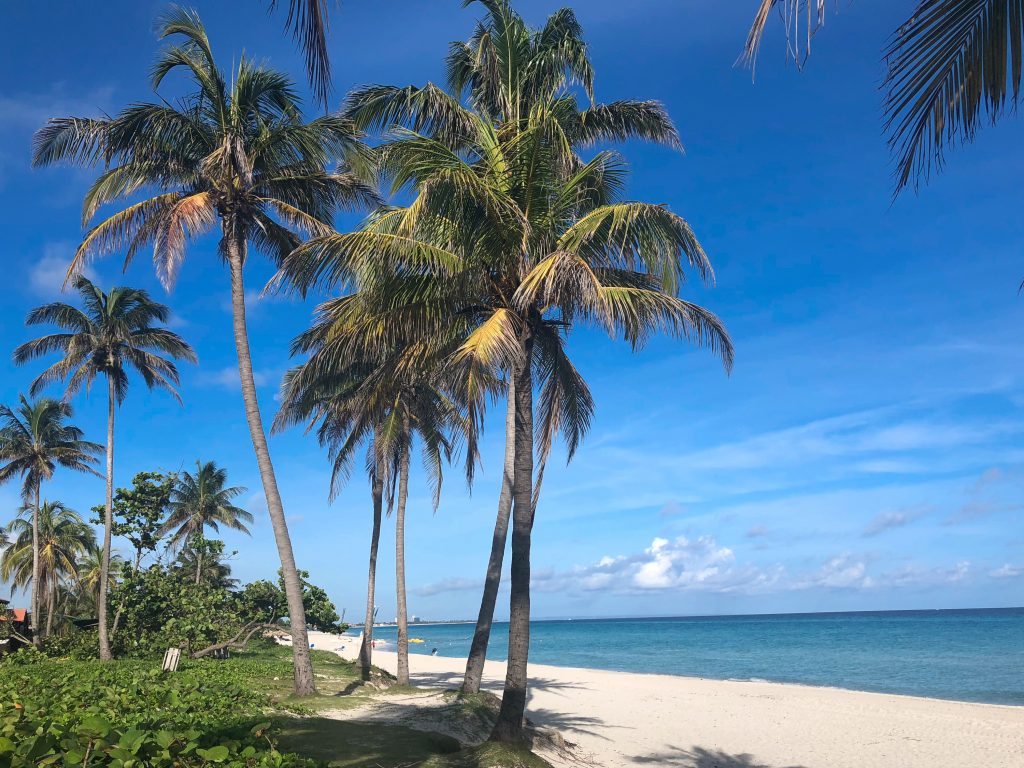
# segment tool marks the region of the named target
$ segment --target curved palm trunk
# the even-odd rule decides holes
[[[500,582],[504,555],[507,542],[509,520],[512,506],[514,471],[515,441],[515,384],[510,378],[507,396],[506,437],[503,477],[481,604],[461,689],[462,693],[479,693]]]
[[[31,608],[31,619],[30,626],[33,644],[38,647],[42,641],[39,630],[39,597],[40,563],[39,538],[38,534],[40,505],[41,501],[41,480],[37,480],[35,486],[35,503],[32,515],[32,556],[33,560],[32,569],[32,584],[30,604]]]
[[[405,564],[405,545],[404,541],[405,513],[408,494],[408,486],[411,446],[408,442],[403,449],[399,471],[399,483],[396,513],[396,580],[397,614],[397,682],[401,685],[409,685],[409,648]],[[405,431],[408,437],[408,424]]]
[[[373,520],[369,560],[366,612],[358,662],[361,669],[361,675],[364,680],[369,680],[372,663],[373,630],[375,615],[375,585],[376,565],[382,518],[384,480],[380,471],[381,464],[378,460],[372,482]]]
[[[108,632],[107,607],[110,555],[112,543],[112,513],[113,491],[114,450],[115,398],[115,386],[113,378],[107,375],[108,391],[108,407],[106,461],[106,489],[103,543],[97,604],[100,661],[107,661],[112,659]]]
[[[530,554],[533,517],[533,394],[531,362],[532,354],[532,341],[528,338],[524,341],[522,358],[515,372],[515,444],[510,599],[509,642],[506,678],[500,711],[490,738],[497,741],[517,742],[522,740],[526,706],[528,659],[530,636]]]
[[[203,552],[196,552],[196,558],[197,562],[196,564],[195,583],[196,585],[200,584],[201,580],[202,569],[203,561]]]
[[[316,693],[300,582],[286,520],[259,408],[252,368],[252,363],[246,324],[243,273],[246,250],[245,238],[236,223],[225,221],[223,226],[225,243],[231,274],[231,290],[234,336],[246,415],[281,563],[292,637],[295,696],[308,696]]]

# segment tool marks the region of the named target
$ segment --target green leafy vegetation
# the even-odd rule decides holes
[[[222,661],[208,659],[184,660],[177,673],[162,673],[152,660],[121,660],[109,665],[93,660],[53,659],[30,646],[0,662],[0,765],[9,768],[44,766],[83,766],[87,768],[159,768],[209,766],[232,768],[396,768],[415,765],[427,768],[545,768],[548,764],[528,752],[490,743],[465,749],[451,736],[398,725],[314,716],[314,710],[345,708],[367,703],[370,694],[362,684],[357,666],[329,652],[313,651],[319,694],[316,698],[295,699],[291,694],[291,651],[272,642],[258,641],[254,648]]]
[[[270,703],[267,697],[254,691],[249,684],[260,669],[202,660],[187,663],[177,674],[163,674],[154,663],[122,660],[114,664],[47,659],[35,651],[22,651],[0,664],[0,764],[14,768],[42,766],[108,766],[112,768],[221,765],[229,768],[267,766],[313,766],[316,762],[277,750],[270,721],[265,719]]]

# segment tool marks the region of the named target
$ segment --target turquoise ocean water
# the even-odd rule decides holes
[[[531,624],[531,661],[541,664],[724,679],[763,680],[1001,704],[1024,705],[1024,608],[1004,609],[797,614],[748,616],[541,621]],[[472,624],[410,625],[410,636],[426,642],[409,646],[412,652],[429,654],[434,647],[440,656],[467,657],[473,629]],[[495,623],[488,658],[504,661],[507,651],[507,623]],[[393,644],[396,631],[393,626],[375,629],[375,637]]]

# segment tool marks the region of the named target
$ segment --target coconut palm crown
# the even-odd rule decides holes
[[[251,513],[232,502],[247,491],[245,487],[227,485],[227,470],[211,461],[207,462],[197,461],[195,474],[185,471],[177,475],[169,503],[169,517],[160,529],[160,536],[170,536],[169,543],[173,546],[182,546],[195,534],[201,535],[207,527],[219,532],[221,526],[249,534],[248,526],[254,519]]]
[[[36,395],[52,382],[67,381],[65,398],[70,398],[84,386],[88,390],[99,375],[109,377],[117,403],[123,402],[128,390],[129,372],[137,372],[149,388],[163,388],[180,401],[176,388],[180,378],[173,359],[196,362],[196,356],[190,345],[175,332],[158,326],[170,318],[170,307],[152,300],[145,290],[117,286],[106,293],[84,276],[76,276],[72,285],[81,298],[84,310],[60,301],[32,309],[25,320],[27,325],[56,325],[62,332],[43,336],[21,345],[14,351],[14,361],[19,364],[57,352],[63,356],[35,378],[30,387],[30,394]]]

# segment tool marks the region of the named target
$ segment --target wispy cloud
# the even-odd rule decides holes
[[[239,389],[241,380],[236,366],[226,366],[220,369],[210,370],[201,370],[198,375],[199,383],[206,386],[215,386],[235,390]],[[258,369],[253,371],[254,380],[257,387],[263,387],[276,384],[280,374],[274,369]]]
[[[1000,492],[1009,484],[1020,485],[1019,473],[1009,473],[997,466],[984,471],[966,493],[966,499],[944,521],[948,526],[974,522],[998,513],[1016,511],[1024,509],[1024,504],[1006,500],[1005,494]]]
[[[874,517],[868,524],[863,533],[863,537],[874,537],[886,531],[908,525],[927,513],[928,508],[908,508],[883,512]]]
[[[113,86],[104,86],[83,92],[72,92],[59,82],[48,91],[37,91],[18,94],[0,94],[0,130],[34,131],[41,127],[51,118],[72,115],[87,117],[99,117],[109,110],[113,100],[114,90]]]
[[[29,274],[29,286],[32,292],[43,298],[54,299],[67,292],[64,286],[68,268],[72,261],[76,248],[74,243],[66,241],[57,241],[44,245],[41,256],[32,263]],[[97,280],[96,271],[90,266],[86,265],[81,273],[90,280]]]
[[[417,595],[423,597],[428,597],[453,592],[475,591],[482,589],[483,584],[482,580],[457,577],[445,579],[413,589],[412,592]]]

